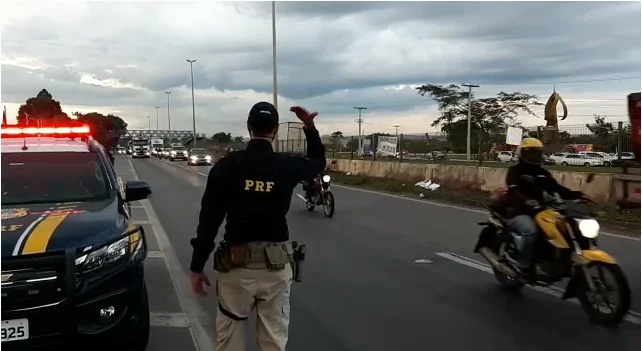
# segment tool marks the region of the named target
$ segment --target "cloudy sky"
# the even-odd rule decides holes
[[[475,3],[453,2],[277,2],[277,31],[280,119],[294,120],[286,108],[297,103],[321,112],[316,123],[324,134],[340,129],[346,134],[357,134],[355,106],[368,106],[364,127],[366,132],[394,131],[393,124],[401,125],[400,132],[415,133],[434,131],[429,125],[438,113],[432,101],[416,94],[412,86],[425,83],[439,84],[473,82],[482,86],[475,91],[478,97],[493,95],[502,90],[538,94],[545,103],[554,83],[571,111],[565,124],[585,124],[595,112],[613,121],[626,120],[625,98],[628,93],[640,90],[640,79],[609,79],[639,77],[641,68],[640,2],[630,2],[479,2]],[[156,106],[160,106],[160,129],[167,128],[167,91],[171,91],[170,111],[173,129],[191,130],[190,66],[185,59],[194,59],[197,131],[209,134],[222,131],[245,135],[245,119],[251,105],[260,100],[272,101],[272,56],[271,7],[269,2],[67,2],[58,1],[11,3],[6,1],[1,10],[1,97],[10,117],[16,116],[19,104],[46,87],[69,113],[96,111],[120,115],[134,128],[147,128],[149,115],[156,128]],[[522,118],[524,125],[544,125],[543,118]]]

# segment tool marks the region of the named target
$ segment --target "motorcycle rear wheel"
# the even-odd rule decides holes
[[[594,293],[589,290],[588,284],[585,283],[584,290],[578,294],[578,298],[583,309],[591,321],[600,324],[613,327],[621,323],[631,307],[631,290],[627,279],[621,268],[616,264],[609,264],[601,262],[595,262],[588,265],[587,269],[597,268],[597,270],[604,269],[612,276],[614,281],[618,300],[618,303],[612,311],[612,313],[605,313],[599,310],[598,306],[595,306],[593,302],[596,299],[591,296],[599,294],[600,298],[604,298],[604,292],[608,293],[609,286],[607,286],[603,280],[604,277],[601,273],[598,281],[594,280],[596,285],[601,285],[600,289],[604,289],[608,290]]]
[[[323,204],[324,214],[329,218],[333,216],[335,209],[335,200],[332,192],[326,192],[323,196]]]

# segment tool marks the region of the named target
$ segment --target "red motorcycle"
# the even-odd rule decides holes
[[[335,209],[335,200],[330,188],[330,181],[331,179],[329,175],[323,175],[323,176],[315,178],[313,184],[311,184],[313,188],[311,192],[312,194],[310,199],[306,199],[306,196],[299,194],[296,195],[305,203],[306,210],[313,211],[316,206],[323,206],[325,216],[329,218],[333,216]]]

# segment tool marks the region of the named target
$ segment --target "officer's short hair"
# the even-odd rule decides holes
[[[266,135],[270,133],[278,126],[279,120],[278,112],[274,106],[268,102],[259,102],[252,107],[248,115],[247,126],[256,135]]]

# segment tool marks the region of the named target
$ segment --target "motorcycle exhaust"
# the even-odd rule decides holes
[[[297,194],[296,193],[297,197],[301,199],[302,201],[307,202],[306,198],[302,195],[298,193]]]
[[[490,249],[486,247],[479,248],[479,254],[494,268],[513,279],[518,279],[519,275],[515,270],[508,266],[499,262],[500,257],[497,255]]]

